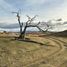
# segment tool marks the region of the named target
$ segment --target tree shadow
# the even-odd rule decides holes
[[[21,41],[29,43],[33,43],[43,46],[50,46],[55,47],[51,45],[50,45],[47,43],[43,43],[31,40],[30,38],[21,39],[17,37],[6,37],[0,36],[0,38],[5,38],[6,40],[9,39],[11,41],[19,41],[23,42]]]
[[[25,38],[25,40],[21,39],[16,39],[16,40],[25,42],[29,43],[27,42],[31,43],[35,43],[38,44],[42,46],[47,46],[56,47],[52,45],[47,44],[50,42],[46,43],[43,43],[31,40],[29,39],[31,38]]]
[[[42,45],[46,45],[45,44],[40,42],[34,41],[29,38],[22,39],[16,38],[15,39],[15,40],[27,42],[28,43],[29,42],[30,43],[34,43]]]

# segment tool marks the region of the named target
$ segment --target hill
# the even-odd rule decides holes
[[[53,34],[51,35],[60,36],[66,37],[67,35],[67,30],[64,31],[58,32],[51,33]]]

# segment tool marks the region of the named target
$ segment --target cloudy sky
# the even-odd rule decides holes
[[[0,23],[4,23],[2,22],[9,23],[17,23],[17,20],[16,15],[11,13],[11,12],[16,11],[18,11],[18,9],[22,9],[21,10],[22,21],[26,21],[27,19],[26,15],[35,16],[33,15],[38,15],[38,18],[37,19],[41,21],[44,21],[52,19],[56,19],[61,18],[65,21],[67,20],[66,17],[67,19],[67,0],[0,0]]]
[[[35,15],[38,15],[38,18],[37,16],[36,21],[48,21],[48,20],[61,18],[64,20],[62,21],[67,21],[67,0],[0,0],[0,23],[6,23],[6,24],[10,23],[8,24],[13,23],[11,24],[15,23],[19,23],[17,21],[16,15],[11,13],[17,11],[20,9],[21,11],[21,22],[24,21],[24,22],[28,20],[27,19],[26,15],[28,15],[32,17]]]

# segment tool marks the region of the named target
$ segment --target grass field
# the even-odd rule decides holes
[[[29,41],[23,41],[15,40],[14,36],[18,36],[15,32],[12,36],[12,33],[7,34],[9,33],[7,33],[3,34],[5,33],[0,33],[0,67],[67,67],[67,63],[66,65],[67,61],[67,37],[57,37],[50,35],[52,36],[47,36],[44,34],[39,33],[41,34],[27,34],[26,37],[27,39],[28,37]],[[15,34],[17,35],[14,35]],[[43,35],[45,36],[42,36]]]

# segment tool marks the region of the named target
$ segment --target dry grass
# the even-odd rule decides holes
[[[65,38],[62,38],[62,37],[60,38],[60,37],[57,38],[57,37],[55,37],[56,39],[51,39],[51,38],[47,36],[47,37],[39,37],[40,34],[38,35],[37,34],[32,35],[32,34],[27,34],[26,38],[29,38],[31,41],[34,41],[34,42],[24,42],[24,41],[18,41],[18,40],[14,40],[14,36],[19,36],[14,33],[13,33],[13,35],[11,35],[12,33],[9,33],[9,36],[8,33],[7,34],[5,34],[4,33],[2,34],[2,33],[0,33],[1,35],[0,35],[0,67],[61,67],[61,64],[63,67],[67,67],[66,61],[67,62],[67,49],[65,47],[63,51],[59,46],[58,44],[62,45],[61,44],[63,44],[64,45],[64,43],[62,41],[61,44],[60,44],[60,41],[59,40],[58,41],[56,39],[59,39],[63,41],[63,39],[65,39],[65,41],[64,42],[66,42],[67,43],[67,40],[66,40],[67,38],[66,39]],[[44,45],[42,45],[40,43],[44,44]],[[61,61],[62,58],[62,61]],[[14,35],[15,34],[15,35]],[[52,37],[52,36],[51,36]],[[54,36],[53,36],[54,37]],[[62,51],[62,52],[61,51]]]

